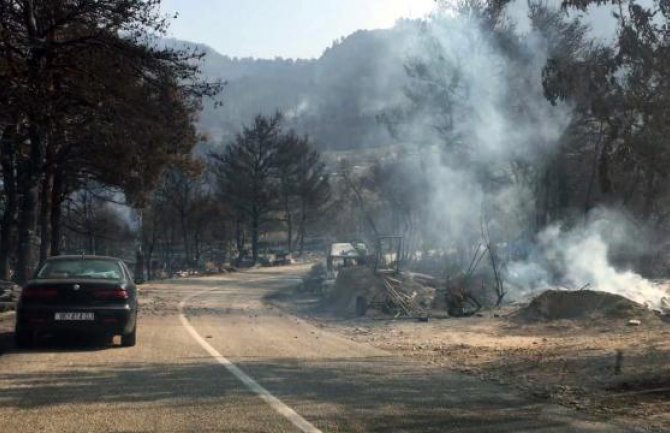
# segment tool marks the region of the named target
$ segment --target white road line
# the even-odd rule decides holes
[[[258,383],[233,363],[222,355],[203,338],[197,332],[187,319],[183,311],[185,304],[194,297],[216,290],[217,289],[209,289],[188,296],[181,301],[178,306],[179,312],[179,317],[182,324],[193,338],[220,364],[238,379],[250,390],[256,394],[262,399],[278,413],[283,416],[304,433],[322,433],[321,431],[276,397]]]

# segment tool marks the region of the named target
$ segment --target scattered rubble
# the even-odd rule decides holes
[[[428,310],[432,304],[435,296],[435,290],[429,287],[424,286],[408,274],[402,274],[396,275],[389,272],[377,272],[383,281],[385,290],[382,292],[374,294],[370,304],[379,306],[379,309],[384,312],[411,317],[426,318],[429,314]]]

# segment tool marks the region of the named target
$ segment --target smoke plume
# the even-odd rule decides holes
[[[472,254],[472,246],[482,242],[482,232],[485,224],[500,255],[510,257],[504,271],[510,287],[508,299],[520,299],[544,289],[562,287],[573,289],[583,287],[616,293],[656,309],[662,309],[666,291],[631,270],[626,263],[614,265],[611,256],[613,248],[636,250],[640,244],[629,221],[616,211],[602,209],[574,222],[553,221],[544,228],[536,229],[535,214],[539,174],[555,154],[571,119],[571,110],[568,104],[552,106],[543,95],[541,73],[550,52],[558,43],[555,34],[542,32],[531,25],[523,35],[511,24],[487,27],[484,16],[472,10],[455,12],[444,7],[425,22],[406,47],[409,80],[406,87],[407,101],[399,110],[396,106],[396,135],[420,162],[419,174],[426,177],[430,200],[416,206],[426,206],[422,223],[423,239]]]

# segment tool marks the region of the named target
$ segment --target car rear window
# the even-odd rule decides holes
[[[77,259],[67,260],[61,259],[59,260],[47,261],[39,271],[37,275],[38,279],[55,279],[84,278],[114,280],[122,279],[123,272],[118,263],[110,260],[88,259]]]

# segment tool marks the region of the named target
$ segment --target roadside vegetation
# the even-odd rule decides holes
[[[2,132],[2,218],[0,238],[0,277],[25,282],[39,261],[62,252],[63,214],[72,202],[83,205],[88,225],[92,225],[104,218],[99,209],[92,210],[90,200],[100,188],[116,191],[120,201],[139,208],[146,204],[147,193],[153,189],[166,166],[193,165],[189,155],[199,138],[193,123],[203,97],[216,96],[221,84],[202,81],[198,76],[197,53],[159,47],[151,41],[165,30],[168,21],[157,10],[159,2],[137,0],[120,2],[75,1],[5,1],[0,4],[0,80],[0,128]],[[75,233],[82,227],[72,226]]]
[[[0,3],[0,276],[0,307],[15,303],[20,287],[46,257],[67,254],[115,255],[132,264],[138,280],[230,271],[237,267],[291,264],[294,256],[315,265],[294,297],[273,299],[300,314],[343,321],[336,328],[355,339],[401,354],[521,387],[532,394],[597,414],[667,431],[670,283],[670,8],[667,0],[563,0],[558,8],[543,1],[477,0],[437,1],[435,14],[418,21],[399,21],[393,29],[357,33],[337,41],[317,60],[224,59],[210,49],[167,39],[171,17],[162,14],[159,0],[5,0]],[[612,30],[605,36],[595,34],[591,12],[606,7]],[[220,77],[214,72],[221,63],[227,67]],[[157,297],[153,314],[165,307]]]

